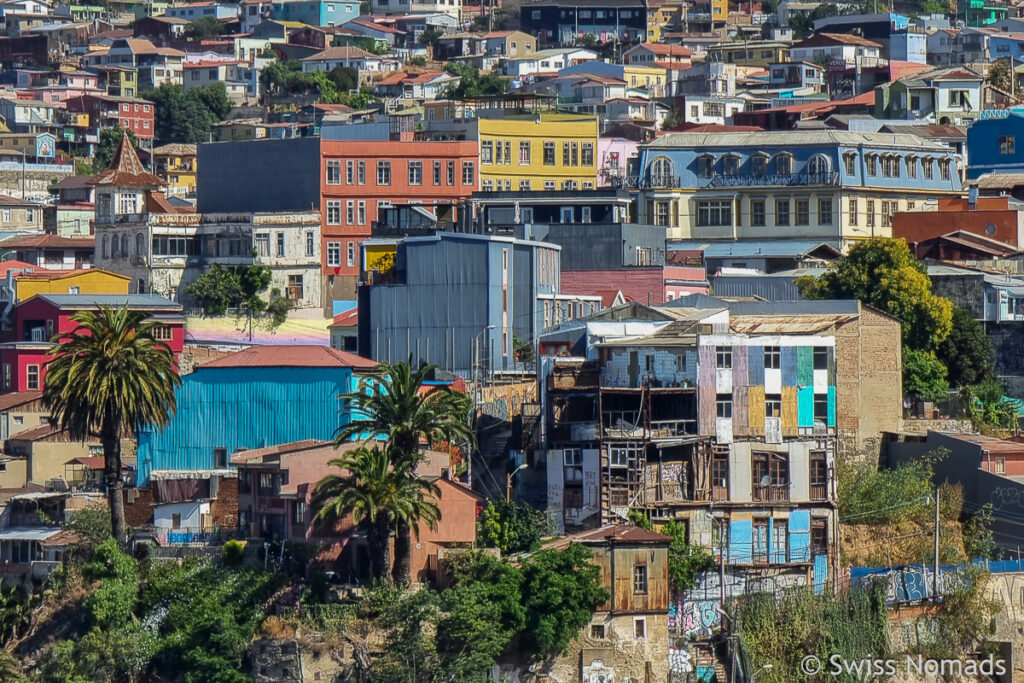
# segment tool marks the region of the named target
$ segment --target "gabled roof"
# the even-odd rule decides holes
[[[0,395],[0,412],[41,400],[42,395],[42,391],[26,391],[22,392],[14,392]]]
[[[156,155],[195,156],[197,152],[197,147],[195,144],[175,143],[171,143],[153,149],[151,154]]]
[[[308,62],[327,60],[362,59],[379,59],[379,57],[360,48],[352,46],[342,46],[329,48],[305,58],[299,61]]]
[[[353,308],[353,309],[340,313],[333,317],[333,321],[329,327],[355,327],[358,323],[358,308]]]
[[[424,84],[445,76],[449,76],[454,77],[441,71],[432,71],[428,72],[417,73],[409,72],[396,72],[377,82],[376,85],[380,86],[384,86],[406,84]]]
[[[16,236],[0,242],[0,248],[9,249],[21,248],[26,249],[32,248],[39,249],[87,249],[91,250],[95,248],[95,238],[91,237],[85,238],[72,238],[49,234],[37,234]]]
[[[850,45],[866,47],[881,48],[880,44],[852,34],[822,33],[816,33],[810,37],[793,45],[792,48],[808,48],[839,45]]]
[[[620,525],[610,525],[565,536],[544,544],[544,549],[564,549],[575,543],[580,543],[588,545],[623,544],[621,545],[640,544],[669,545],[672,539],[664,535],[635,526],[622,524]]]
[[[692,51],[684,46],[680,45],[673,45],[661,43],[643,43],[637,46],[647,49],[656,55],[663,56],[667,56],[688,57],[693,55]]]
[[[0,206],[7,207],[34,207],[39,206],[39,203],[30,200],[17,198],[7,195],[0,194]]]
[[[109,168],[95,175],[90,179],[89,184],[96,185],[120,186],[153,189],[161,187],[166,184],[164,180],[146,170],[139,158],[127,135],[123,135]]]
[[[294,345],[271,345],[267,346],[254,346],[203,364],[201,368],[264,367],[344,367],[367,370],[376,367],[378,363],[355,354],[324,346]]]

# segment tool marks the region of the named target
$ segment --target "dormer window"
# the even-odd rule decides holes
[[[811,158],[808,163],[808,173],[817,176],[822,176],[830,172],[830,159],[825,155],[819,154],[812,157]]]
[[[697,175],[701,178],[711,178],[714,174],[715,159],[713,155],[705,154],[697,158]]]
[[[118,200],[118,214],[122,215],[129,214],[135,214],[139,213],[138,209],[139,205],[138,197],[138,193],[120,193]]]
[[[739,169],[739,156],[730,154],[725,156],[723,159],[722,171],[724,176],[734,176],[738,175]]]
[[[654,159],[650,166],[651,184],[656,187],[663,187],[670,186],[673,176],[673,170],[671,161],[668,157],[660,156]]]
[[[792,175],[792,155],[788,153],[781,153],[775,157],[775,173],[778,175]]]
[[[765,176],[767,168],[768,155],[764,153],[758,153],[751,157],[751,171],[754,176]]]

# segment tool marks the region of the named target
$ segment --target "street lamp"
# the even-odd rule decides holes
[[[774,665],[770,664],[765,664],[757,671],[752,674],[751,679],[751,683],[756,683],[757,677],[761,673],[772,669]]]
[[[525,463],[520,465],[514,470],[506,475],[506,502],[510,503],[511,486],[513,476],[522,470],[528,468],[528,464]]]

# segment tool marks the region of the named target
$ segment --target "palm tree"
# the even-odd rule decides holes
[[[167,344],[154,337],[155,322],[146,322],[147,314],[128,310],[126,306],[118,308],[103,306],[98,312],[80,311],[70,317],[77,327],[54,338],[46,369],[43,399],[50,412],[50,423],[60,427],[76,440],[98,435],[104,452],[104,472],[111,515],[112,534],[120,544],[126,541],[122,477],[121,436],[127,433],[137,435],[143,429],[166,426],[176,408],[175,389],[181,384],[173,354]]]
[[[391,447],[405,454],[419,453],[421,441],[429,445],[441,442],[475,442],[474,433],[468,422],[470,400],[468,396],[439,385],[424,391],[425,382],[437,367],[423,362],[414,373],[409,362],[394,364],[383,362],[369,375],[360,380],[357,390],[340,396],[343,402],[342,413],[353,418],[336,432],[336,446],[354,437],[366,440],[385,438]]]
[[[376,445],[371,448],[360,446],[339,459],[332,459],[328,464],[341,470],[346,474],[325,476],[316,486],[312,499],[316,519],[330,523],[335,522],[351,514],[356,523],[367,525],[371,572],[375,578],[387,581],[390,577],[388,571],[391,562],[389,542],[393,524],[402,523],[416,530],[418,538],[418,522],[425,522],[434,527],[441,514],[435,499],[440,493],[436,484],[410,475],[411,462],[416,456],[392,453]]]
[[[393,364],[384,362],[370,375],[361,380],[356,391],[342,395],[342,413],[354,418],[336,432],[336,446],[352,438],[385,439],[390,453],[399,456],[400,461],[392,459],[394,469],[405,469],[409,477],[415,477],[415,468],[421,458],[421,442],[431,445],[441,442],[475,442],[475,436],[468,422],[470,398],[445,386],[435,386],[425,390],[425,383],[437,367],[423,362],[414,373],[409,362]],[[398,585],[407,585],[411,577],[412,532],[418,529],[416,524],[400,517],[395,520],[396,526],[394,580]]]

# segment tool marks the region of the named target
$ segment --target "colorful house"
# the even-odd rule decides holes
[[[366,539],[348,518],[331,527],[314,523],[310,503],[315,486],[326,474],[345,474],[327,463],[359,445],[353,442],[336,448],[333,441],[311,439],[238,452],[231,457],[231,465],[238,469],[239,528],[250,536],[274,540],[296,539],[325,544],[332,549],[325,554],[333,559],[328,568],[348,584],[370,580]],[[421,522],[412,551],[411,561],[413,581],[417,583],[436,580],[439,562],[446,548],[470,547],[476,542],[476,517],[484,499],[463,484],[451,480],[449,455],[443,452],[427,451],[417,470],[417,475],[434,482],[441,491],[436,501],[442,513],[435,528]]]
[[[480,186],[482,191],[565,190],[594,189],[597,181],[598,120],[596,116],[550,112],[541,112],[534,114],[518,114],[507,112],[501,117],[481,117],[475,120],[480,154]]]
[[[197,161],[196,144],[167,144],[152,150],[153,164],[156,174],[166,181],[169,194],[194,194],[196,190],[197,178]]]
[[[70,317],[76,313],[85,310],[97,311],[101,306],[126,307],[130,310],[146,312],[151,320],[157,321],[156,338],[165,341],[177,357],[184,345],[184,318],[181,305],[154,295],[90,294],[41,294],[28,298],[15,307],[11,328],[3,333],[4,342],[0,344],[0,362],[2,369],[0,380],[0,392],[42,390],[45,380],[45,367],[52,339],[57,335],[72,331],[78,326]]]
[[[201,480],[209,480],[211,472],[228,470],[231,456],[240,450],[261,448],[308,439],[332,440],[336,430],[349,419],[340,409],[339,395],[355,388],[354,373],[371,369],[376,363],[355,355],[323,346],[255,346],[201,365],[184,377],[177,393],[177,411],[166,429],[142,432],[139,438],[137,484],[148,487],[153,474],[170,471]]]

